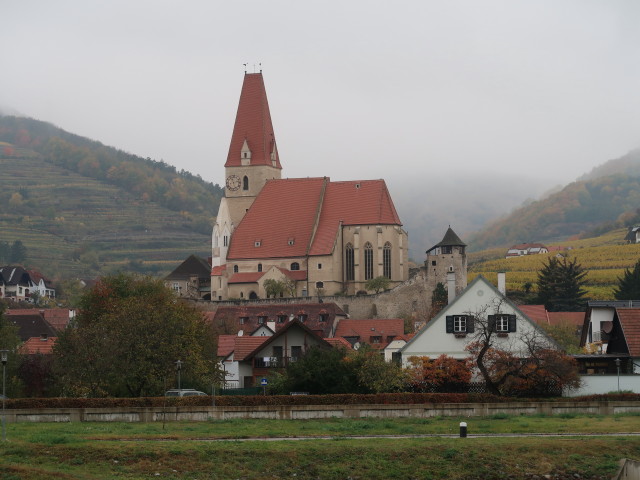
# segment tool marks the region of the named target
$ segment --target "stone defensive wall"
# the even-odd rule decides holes
[[[317,303],[321,301],[327,303],[334,303],[341,308],[353,319],[372,318],[403,318],[408,315],[419,317],[427,312],[430,307],[431,297],[431,292],[428,287],[424,269],[421,269],[417,274],[394,288],[378,294],[345,296],[341,295],[319,297],[315,296],[250,300],[209,301],[193,300],[197,305],[207,311],[216,311],[219,306],[229,306],[256,305]]]
[[[147,422],[200,421],[234,419],[284,419],[288,420],[330,418],[397,418],[404,417],[419,418],[455,416],[475,417],[499,414],[514,415],[533,415],[588,414],[607,415],[640,412],[640,402],[611,401],[591,402],[562,402],[468,403],[419,404],[397,405],[291,405],[242,407],[238,406],[166,407],[77,408],[25,409],[5,409],[6,421],[10,423],[33,422]]]

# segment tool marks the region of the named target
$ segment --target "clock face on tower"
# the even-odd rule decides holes
[[[238,190],[239,189],[241,184],[241,180],[239,176],[235,175],[231,175],[227,177],[226,182],[226,186],[229,190],[234,191]]]

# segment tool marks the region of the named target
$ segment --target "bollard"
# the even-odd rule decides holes
[[[466,438],[467,436],[467,423],[465,422],[461,422],[460,425],[460,437],[462,438]]]

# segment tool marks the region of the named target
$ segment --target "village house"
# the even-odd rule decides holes
[[[209,300],[211,292],[211,265],[209,261],[195,255],[191,255],[163,279],[166,286],[174,291],[179,297],[197,299]]]
[[[511,246],[507,251],[506,258],[517,256],[549,253],[548,248],[544,245],[540,243],[524,243]]]
[[[40,297],[47,298],[55,298],[55,290],[52,286],[50,281],[45,278],[41,273],[32,270],[30,271],[19,265],[13,266],[4,266],[0,267],[0,293],[2,297],[16,301],[24,301],[30,298],[30,296],[37,293]]]

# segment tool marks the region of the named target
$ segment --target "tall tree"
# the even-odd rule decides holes
[[[432,294],[430,315],[430,319],[436,316],[448,303],[448,294],[446,289],[443,283],[438,282]]]
[[[80,301],[80,310],[75,323],[60,335],[54,349],[57,372],[66,394],[92,396],[141,396],[160,395],[166,385],[174,385],[175,361],[182,360],[182,384],[202,389],[210,385],[219,373],[215,363],[214,341],[211,329],[206,323],[202,313],[187,303],[177,301],[172,292],[164,286],[161,280],[132,275],[121,274],[101,279]]]
[[[26,247],[21,240],[15,240],[11,246],[10,255],[10,263],[22,263],[26,260],[27,251]]]
[[[632,270],[626,269],[623,276],[618,278],[618,285],[614,291],[614,295],[617,300],[640,300],[640,260],[638,260]]]
[[[2,302],[0,302],[0,350],[8,350],[6,370],[6,390],[7,396],[18,396],[22,388],[22,384],[17,374],[17,371],[20,360],[19,356],[17,352],[17,348],[21,341],[18,335],[18,327],[9,322],[4,312],[7,306]]]
[[[538,279],[537,283],[538,291],[538,301],[543,304],[548,311],[579,311],[584,309],[587,301],[583,298],[587,291],[582,288],[586,283],[585,278],[587,273],[580,264],[577,263],[577,258],[572,261],[565,257],[560,260],[555,257],[549,257],[547,262],[538,273]]]

